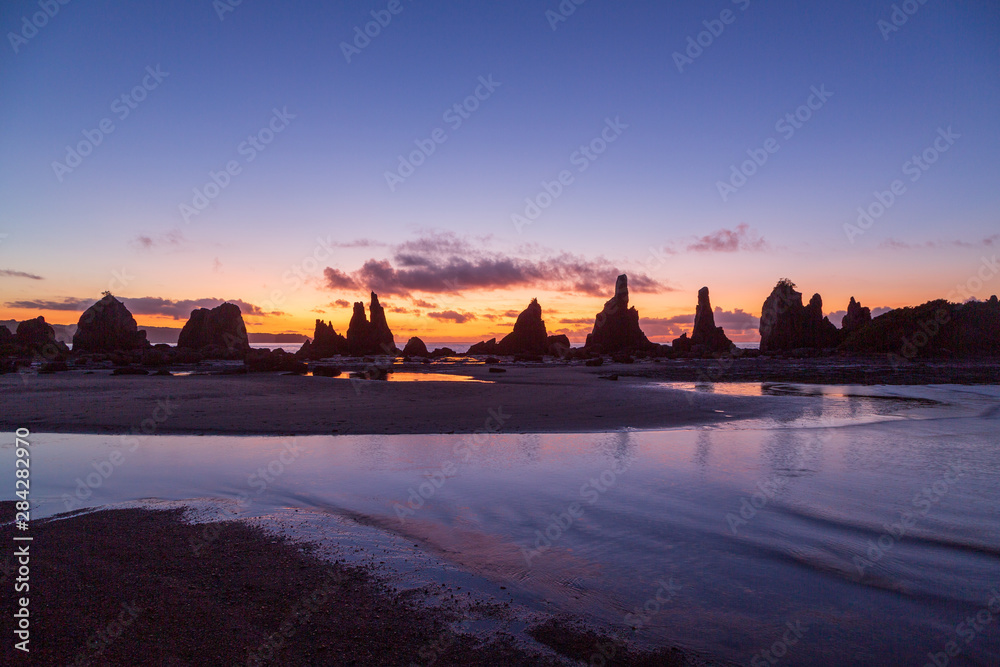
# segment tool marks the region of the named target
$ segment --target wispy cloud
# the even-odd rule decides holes
[[[464,312],[459,312],[452,310],[447,310],[440,312],[430,312],[426,314],[430,317],[442,321],[447,321],[460,324],[477,319],[476,315],[474,313]]]
[[[769,246],[761,235],[751,230],[748,224],[742,223],[734,229],[721,229],[704,236],[699,237],[687,246],[687,251],[700,252],[726,252],[749,251],[754,252],[767,250]]]
[[[328,289],[372,290],[380,294],[408,296],[413,292],[431,294],[457,294],[467,290],[488,290],[530,288],[604,296],[610,292],[617,276],[625,270],[601,257],[592,259],[564,252],[554,254],[537,248],[535,256],[513,256],[485,249],[486,238],[474,243],[453,233],[433,233],[395,246],[391,258],[369,259],[359,269],[349,272],[329,266],[323,271]],[[629,286],[632,291],[653,293],[672,291],[669,287],[641,272],[629,272]]]
[[[180,229],[174,229],[162,234],[154,236],[153,235],[141,234],[130,240],[129,245],[138,250],[147,251],[159,249],[179,249],[185,245],[187,241]]]
[[[208,298],[188,300],[173,300],[156,297],[123,298],[119,297],[133,315],[152,315],[167,316],[176,319],[188,318],[192,311],[201,308],[213,308],[227,301],[238,306],[244,316],[262,317],[284,315],[282,311],[264,311],[258,306],[239,299],[229,299]],[[6,307],[32,310],[83,311],[95,303],[96,299],[83,299],[67,297],[60,300],[30,300],[7,302]]]
[[[0,269],[0,277],[6,277],[23,278],[35,280],[43,280],[44,278],[38,275],[20,271],[12,270]]]
[[[911,243],[891,238],[886,239],[880,243],[879,248],[890,250],[902,250],[923,248],[930,249],[949,247],[971,248],[986,247],[995,247],[1000,246],[1000,234],[994,234],[977,241],[970,242],[958,239],[946,240],[935,240],[916,243]]]

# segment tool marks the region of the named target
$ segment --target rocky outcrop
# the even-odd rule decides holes
[[[715,326],[714,315],[710,301],[708,287],[702,287],[698,293],[698,300],[691,339],[691,347],[703,346],[707,352],[729,352],[734,345],[725,334],[723,328]]]
[[[495,353],[503,355],[528,354],[540,355],[546,353],[547,341],[547,334],[544,322],[542,318],[542,309],[536,298],[532,300],[527,308],[518,315],[512,332],[506,336],[497,344]]]
[[[562,358],[568,353],[571,348],[570,342],[568,338],[565,334],[547,336],[546,345],[546,354]]]
[[[403,355],[409,357],[429,357],[429,352],[424,342],[418,337],[411,337],[403,348]]]
[[[355,356],[393,354],[399,352],[395,346],[393,336],[387,324],[383,308],[379,303],[377,295],[372,291],[370,304],[371,322],[366,317],[363,302],[355,302],[352,318],[349,325],[346,337],[348,353]]]
[[[802,348],[813,348],[822,349],[835,347],[840,341],[840,332],[822,313],[822,300],[819,294],[814,294],[808,305],[803,306],[801,293],[795,290],[795,285],[786,279],[781,279],[763,304],[759,330],[761,335],[760,352],[787,351]]]
[[[314,336],[311,342],[308,338],[296,353],[296,357],[307,359],[318,360],[338,355],[347,354],[347,339],[335,331],[331,323],[327,323],[317,318],[315,322]]]
[[[847,336],[866,325],[872,321],[870,308],[861,306],[852,295],[846,313],[842,321],[841,328],[842,336]]]
[[[994,295],[989,301],[958,304],[941,299],[917,306],[895,309],[875,318],[867,325],[851,333],[840,346],[841,350],[860,353],[889,353],[895,361],[931,357],[974,356],[1000,357],[1000,303]]]
[[[623,351],[649,349],[654,347],[639,327],[639,314],[634,307],[630,308],[626,274],[617,277],[614,296],[606,302],[603,310],[597,315],[593,331],[586,339],[586,348],[597,348],[602,354],[611,354]]]
[[[110,352],[150,348],[145,331],[140,331],[132,315],[123,303],[108,293],[84,312],[80,319],[72,340],[74,352]]]
[[[497,349],[497,342],[495,337],[489,340],[477,343],[471,346],[466,354],[473,355],[491,355],[498,354]]]
[[[44,321],[44,317],[39,317],[18,323],[14,332],[0,324],[0,356],[19,357],[26,357],[39,355],[50,361],[62,359],[69,351],[65,344],[57,340],[54,328]],[[14,367],[8,367],[9,371]]]
[[[212,309],[195,309],[180,333],[177,347],[201,350],[207,348],[212,348],[219,352],[236,353],[244,353],[250,349],[246,327],[239,307],[228,302]]]

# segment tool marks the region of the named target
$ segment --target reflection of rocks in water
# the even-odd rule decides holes
[[[596,441],[595,446],[596,451],[600,454],[615,459],[619,468],[627,468],[635,458],[637,446],[632,436],[632,432],[626,430],[610,434],[600,438]]]
[[[703,473],[707,471],[711,450],[711,438],[709,429],[701,429],[698,433],[694,457],[694,462],[701,471]]]
[[[809,429],[778,429],[771,432],[762,452],[764,461],[782,492],[791,481],[800,477],[814,476],[821,467],[824,447],[830,440],[832,435],[829,429],[813,428]]]
[[[392,461],[398,460],[398,452],[393,454],[388,451],[383,437],[379,435],[372,435],[370,436],[357,436],[357,448],[358,458],[366,464],[372,469],[384,469],[389,468]]]

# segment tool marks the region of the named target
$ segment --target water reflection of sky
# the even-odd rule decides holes
[[[335,517],[387,532],[507,587],[527,603],[619,624],[631,610],[651,597],[659,579],[672,578],[683,588],[636,637],[642,641],[676,641],[745,663],[790,621],[800,620],[811,629],[783,664],[834,663],[845,655],[863,664],[883,664],[890,653],[896,663],[918,663],[950,639],[956,624],[985,605],[989,588],[997,584],[1000,547],[996,389],[958,387],[815,392],[807,388],[773,394],[772,422],[740,426],[589,434],[365,436],[259,437],[153,436],[130,452],[121,437],[89,435],[33,435],[32,490],[39,515],[59,513],[82,485],[93,494],[82,504],[93,505],[134,499],[251,498],[241,511],[278,520]],[[860,576],[855,564],[904,512],[916,512],[915,498],[941,481],[955,463],[967,471],[937,497],[908,533]],[[994,665],[1000,657],[995,633],[964,648],[964,658]],[[86,482],[118,448],[126,460],[95,488]],[[564,530],[551,527],[576,502],[583,514]],[[545,533],[555,536],[550,546],[529,557]],[[13,449],[4,443],[0,459],[9,464]],[[288,461],[290,441],[300,450]],[[399,507],[414,509],[400,521]]]

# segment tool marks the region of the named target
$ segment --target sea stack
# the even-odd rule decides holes
[[[385,316],[384,309],[379,302],[376,293],[371,292],[370,310],[371,316],[371,323],[366,316],[363,302],[355,302],[353,313],[346,336],[347,347],[349,354],[356,356],[388,354],[396,354],[398,351],[395,346],[393,335],[388,326]]]
[[[542,309],[536,298],[531,300],[527,308],[518,315],[512,332],[503,338],[496,346],[495,353],[503,355],[526,354],[542,355],[546,353],[547,343],[547,334],[544,322],[542,318]]]
[[[240,309],[237,305],[226,302],[213,309],[195,309],[179,335],[177,347],[194,349],[213,348],[223,348],[231,353],[245,352],[250,349],[247,332]]]
[[[602,311],[597,315],[593,331],[586,339],[586,348],[596,348],[601,354],[612,354],[629,350],[649,349],[653,346],[639,327],[639,313],[634,307],[630,308],[627,281],[627,275],[621,274],[616,281],[614,296],[606,302]]]
[[[703,345],[710,352],[728,352],[734,345],[725,334],[723,328],[715,326],[714,315],[709,296],[709,289],[707,286],[700,289],[698,293],[698,300],[691,339],[691,346]]]
[[[808,305],[803,306],[801,293],[796,291],[794,283],[786,279],[780,279],[763,305],[759,329],[761,335],[760,352],[786,351],[802,348],[832,348],[840,343],[840,332],[822,313],[822,300],[820,294],[814,294]]]
[[[861,306],[860,302],[855,301],[852,295],[846,313],[842,321],[841,332],[844,337],[866,325],[872,321],[870,308]]]
[[[140,331],[133,316],[123,303],[108,293],[84,312],[80,319],[72,340],[74,352],[110,352],[150,348],[145,331]]]
[[[346,338],[335,331],[331,323],[327,323],[317,318],[315,322],[314,336],[311,342],[307,339],[296,353],[299,358],[317,360],[347,353],[348,346]]]

